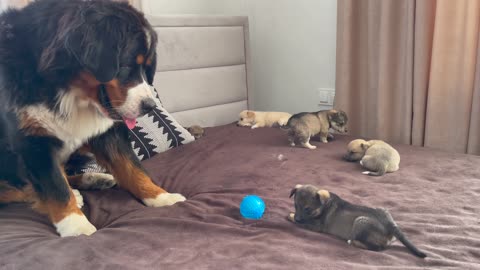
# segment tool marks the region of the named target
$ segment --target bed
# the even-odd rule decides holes
[[[159,66],[155,84],[163,104],[182,125],[200,124],[207,127],[205,136],[196,141],[161,153],[143,162],[155,181],[167,190],[184,194],[189,200],[169,207],[147,208],[125,191],[116,188],[100,191],[82,191],[85,203],[83,210],[89,219],[99,230],[91,237],[59,238],[46,218],[19,204],[0,207],[0,269],[316,269],[480,269],[480,156],[457,154],[404,145],[395,145],[402,157],[401,168],[398,172],[380,177],[364,176],[358,164],[344,162],[341,158],[351,137],[338,135],[329,144],[313,143],[319,146],[316,150],[289,147],[285,131],[275,128],[252,129],[239,127],[233,123],[239,111],[248,107],[249,72],[248,21],[243,17],[174,17],[149,18],[163,40],[159,45]],[[373,252],[350,247],[344,242],[325,235],[304,230],[287,221],[286,216],[294,209],[292,200],[288,198],[291,188],[298,183],[310,183],[329,190],[352,202],[389,209],[410,240],[427,253],[427,259],[417,259],[397,242],[385,252]],[[267,207],[263,219],[247,220],[241,217],[238,209],[241,199],[248,194],[257,194],[265,200]],[[223,52],[217,54],[206,51]]]

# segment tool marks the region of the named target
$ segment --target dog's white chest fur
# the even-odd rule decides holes
[[[28,115],[29,119],[33,119],[37,122],[50,133],[65,143],[58,154],[61,163],[66,162],[71,154],[85,143],[89,139],[106,131],[113,125],[113,120],[101,114],[94,103],[85,99],[79,98],[75,91],[70,91],[58,98],[58,104],[59,108],[56,112],[42,104],[30,106],[26,107],[24,111]]]

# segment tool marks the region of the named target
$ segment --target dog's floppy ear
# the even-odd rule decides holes
[[[251,111],[247,111],[247,117],[254,117],[255,116],[255,112]]]
[[[323,190],[318,190],[316,195],[318,200],[320,200],[322,204],[326,203],[328,200],[329,198],[330,200],[330,195],[329,191],[325,190],[321,189]]]
[[[99,82],[104,83],[113,79],[117,74],[119,70],[119,63],[121,36],[119,29],[122,23],[116,17],[100,17],[94,11],[87,11],[81,14],[82,23],[65,35],[65,46],[68,52],[72,54],[80,64],[84,68],[93,74]]]
[[[149,85],[153,85],[153,82],[156,71],[157,57],[156,52],[157,42],[158,38],[156,33],[149,25],[146,33],[147,37],[147,42],[151,42],[148,45],[149,50],[149,54],[147,57],[145,72],[146,72],[147,82]]]
[[[290,198],[296,193],[297,189],[302,187],[302,185],[298,184],[295,186],[296,187],[291,190],[289,198]]]

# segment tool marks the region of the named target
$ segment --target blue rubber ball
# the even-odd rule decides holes
[[[265,209],[265,204],[264,202],[259,196],[255,195],[248,195],[243,198],[243,199],[240,205],[240,212],[243,217],[249,219],[259,219],[263,216]]]

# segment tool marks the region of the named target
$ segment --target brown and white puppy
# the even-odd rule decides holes
[[[196,139],[203,137],[205,132],[203,128],[197,125],[194,125],[187,128],[186,128],[189,133]]]
[[[293,115],[289,120],[286,126],[288,130],[288,139],[291,146],[295,146],[296,143],[300,143],[304,147],[315,150],[316,146],[310,144],[310,139],[315,136],[319,135],[322,142],[327,143],[327,137],[334,137],[329,132],[330,128],[340,133],[344,133],[347,132],[347,126],[348,118],[345,112],[334,110],[323,110],[316,112],[304,112]]]
[[[283,126],[287,124],[288,120],[291,116],[291,114],[283,112],[265,112],[257,111],[245,110],[240,113],[239,118],[240,118],[237,124],[239,126],[249,126],[253,129],[261,127],[266,127]]]
[[[412,254],[421,258],[427,255],[415,247],[406,237],[395,222],[390,214],[386,209],[378,208],[372,208],[364,206],[352,204],[342,199],[337,195],[326,190],[320,189],[311,185],[298,185],[290,192],[290,197],[295,196],[294,200],[295,204],[295,213],[289,213],[288,220],[305,228],[314,231],[329,234],[346,241],[350,244],[360,248],[376,251],[380,251],[386,249],[396,238],[406,246]]]
[[[388,144],[380,140],[372,140],[366,141],[362,139],[357,139],[350,142],[347,147],[348,151],[344,158],[345,160],[353,162],[360,160],[361,165],[368,170],[362,173],[373,176],[379,176],[399,170],[400,156],[398,151]]]

